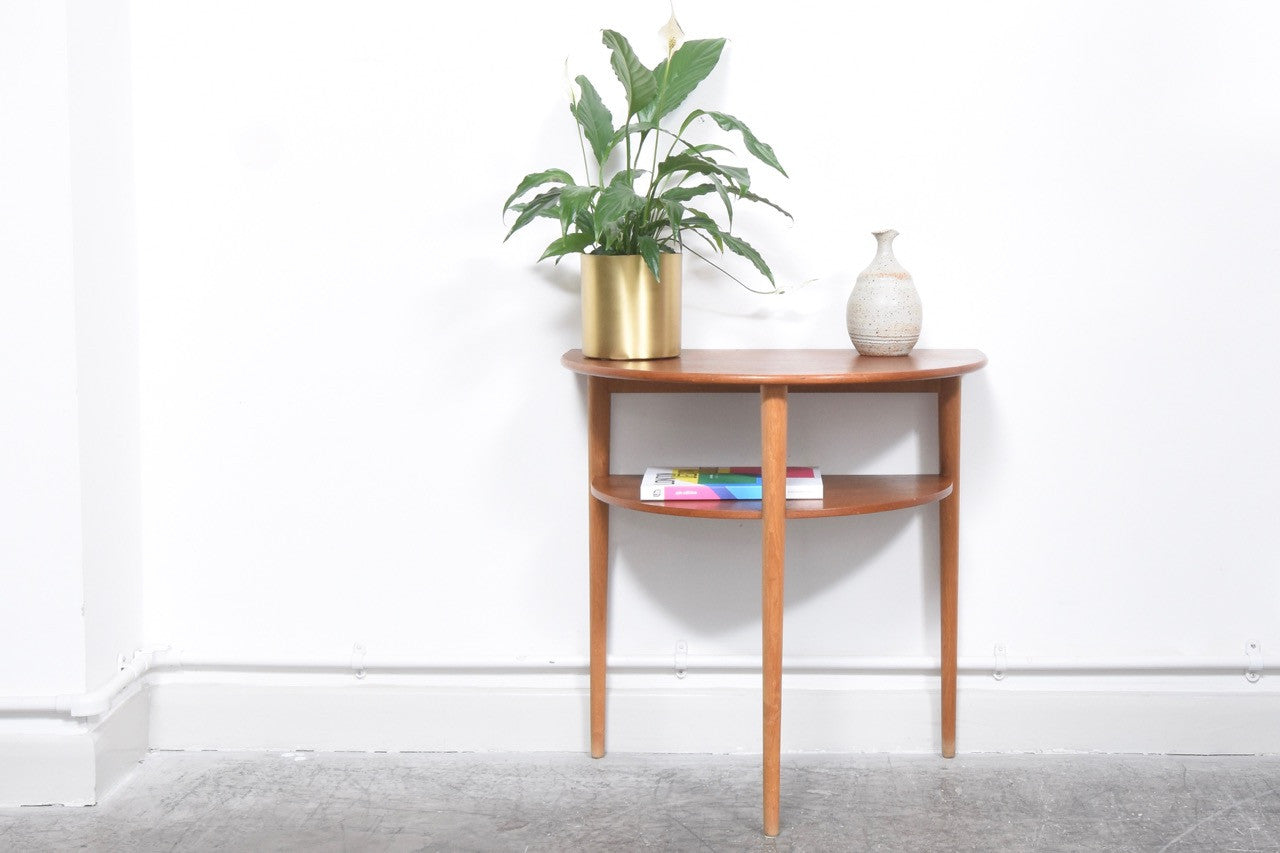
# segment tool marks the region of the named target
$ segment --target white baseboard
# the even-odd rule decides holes
[[[86,724],[68,725],[68,734],[52,734],[45,731],[23,731],[17,726],[8,726],[0,735],[0,806],[92,806],[121,781],[146,757],[150,703],[146,690],[134,690],[133,694],[117,703],[111,712]]]
[[[98,801],[112,789],[125,780],[149,752],[151,698],[147,689],[139,689],[115,707],[92,731],[95,755],[95,786]]]
[[[100,719],[76,726],[69,733],[25,732],[14,726],[0,733],[0,806],[37,806],[50,805],[81,806],[94,805],[113,787],[121,782],[148,751],[149,697],[146,690],[137,690]]]
[[[585,689],[574,686],[433,686],[367,683],[297,684],[265,678],[256,684],[205,677],[137,689],[100,720],[68,733],[6,729],[0,733],[0,805],[92,805],[123,779],[150,749],[371,751],[588,751],[588,701]],[[1032,752],[1280,754],[1280,692],[1266,691],[1017,690],[961,686],[957,743],[959,752]],[[760,691],[738,685],[696,687],[622,686],[609,689],[607,748],[613,752],[759,753],[760,745]],[[783,690],[784,752],[866,752],[931,753],[940,750],[938,696],[934,690],[852,686],[847,689],[793,687]]]
[[[0,737],[0,806],[55,805],[90,805],[96,802],[93,741],[86,731],[80,734],[59,735],[7,733]]]
[[[376,685],[286,686],[220,683],[172,683],[152,686],[151,746],[157,749],[415,751],[587,751],[587,693],[581,688],[425,687]],[[1280,753],[1280,693],[961,689],[957,745],[960,752],[1078,752],[1236,754]],[[871,689],[796,689],[783,691],[784,752],[937,752],[940,747],[937,691]],[[739,687],[697,689],[611,688],[608,707],[608,750],[616,752],[754,753],[760,750],[760,692]]]

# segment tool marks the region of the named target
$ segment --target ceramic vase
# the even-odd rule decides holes
[[[877,252],[870,265],[859,274],[847,304],[847,327],[850,338],[858,353],[869,356],[899,356],[908,354],[919,339],[922,319],[922,305],[912,277],[899,263],[893,253],[893,240],[899,235],[894,229],[873,233],[877,241]]]

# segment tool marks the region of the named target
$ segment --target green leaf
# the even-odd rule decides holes
[[[699,154],[705,154],[714,151],[732,151],[732,149],[722,145],[706,143],[708,144],[692,145],[685,149],[688,152]]]
[[[614,132],[612,116],[596,89],[585,76],[580,75],[575,79],[582,91],[582,97],[570,109],[589,143],[598,163],[603,166],[613,148]]]
[[[713,251],[723,252],[723,244],[718,244],[713,241],[712,237],[700,229],[692,228],[687,228],[684,232],[701,237]],[[681,246],[685,245],[682,235]]]
[[[507,212],[512,206],[512,202],[534,187],[553,182],[568,184],[574,183],[572,176],[560,169],[550,169],[545,171],[529,174],[522,180],[516,190],[504,203],[503,212]]]
[[[699,184],[694,186],[682,187],[675,187],[667,190],[657,197],[664,201],[687,201],[699,196],[707,194],[715,191],[715,187],[711,184]]]
[[[726,209],[730,227],[732,227],[733,217],[733,210],[731,200],[723,182],[716,177],[712,175],[711,180]]]
[[[667,225],[667,218],[663,203],[657,202],[652,202],[646,199],[643,210],[644,218],[637,226],[637,234],[651,236],[657,239],[659,234]]]
[[[773,208],[794,221],[794,217],[787,211],[775,203],[768,199],[751,192],[745,189],[740,189],[732,186],[727,189],[732,194],[743,199],[764,204]]]
[[[659,262],[660,249],[657,243],[652,237],[643,236],[638,239],[638,249],[646,264],[656,280],[660,281]]]
[[[563,188],[560,195],[559,215],[563,234],[567,234],[569,226],[576,221],[578,213],[589,206],[596,193],[600,192],[599,187],[572,185]]]
[[[691,111],[680,128],[679,135],[683,134],[693,120],[703,115],[709,116],[725,131],[739,131],[742,135],[745,146],[750,153],[785,176],[787,175],[777,158],[771,146],[759,140],[747,126],[735,117],[719,112],[699,110]]]
[[[545,250],[539,260],[543,260],[549,257],[559,258],[566,254],[581,252],[594,242],[591,236],[583,233],[575,233],[555,239]]]
[[[690,214],[681,223],[682,229],[701,235],[716,247],[717,251],[724,252],[723,234],[717,222],[707,214],[701,211],[690,208]]]
[[[655,100],[640,114],[643,121],[660,120],[679,106],[710,73],[718,63],[725,39],[687,40],[668,60],[664,60],[655,67],[653,75],[659,87]]]
[[[633,169],[629,171],[624,169],[614,175],[610,182],[610,185],[623,184],[634,187],[634,179],[648,174],[648,170],[638,169]]]
[[[675,200],[666,199],[662,201],[662,205],[666,218],[666,223],[671,230],[673,238],[680,239],[681,226],[680,223],[684,216],[685,210],[684,206]]]
[[[603,45],[611,49],[611,64],[626,93],[628,101],[628,119],[645,108],[657,96],[657,84],[652,71],[641,63],[626,38],[614,30],[603,30]]]
[[[660,180],[667,176],[684,172],[688,174],[701,174],[724,177],[732,184],[740,184],[743,189],[749,187],[750,179],[748,171],[744,168],[719,164],[711,158],[687,151],[667,158],[659,165],[655,180]]]
[[[748,170],[743,167],[725,165],[717,163],[723,175],[738,185],[745,190],[750,184],[750,178]]]
[[[617,146],[628,133],[643,135],[655,131],[683,144],[687,150],[719,150],[728,151],[732,150],[724,146],[711,144],[703,145],[696,145],[665,128],[658,126],[657,122],[650,121],[646,122],[632,122],[621,127],[616,130],[611,142],[611,148]]]
[[[525,203],[513,204],[511,210],[519,213],[523,212],[537,201],[536,217],[558,218],[558,205],[554,204],[549,205],[545,204],[545,200],[540,197],[535,197],[535,200],[530,202]]]
[[[558,218],[558,205],[539,205],[538,209],[534,212],[535,218],[545,217],[546,218]],[[529,207],[533,203],[528,203],[513,205],[511,209],[517,213],[521,213]]]
[[[593,217],[593,229],[595,234],[603,236],[607,228],[621,230],[622,220],[629,214],[643,206],[643,201],[626,182],[616,181],[601,193],[597,201]]]
[[[624,125],[616,130],[611,141],[611,147],[615,147],[622,142],[627,134],[638,133],[647,133],[656,129],[661,130],[650,123],[646,124],[633,122]]]
[[[733,252],[751,261],[754,266],[776,287],[772,272],[758,251],[745,241],[727,233],[722,235],[725,246]]]
[[[574,219],[574,224],[578,232],[584,234],[589,235],[593,242],[596,240],[593,221],[590,214],[590,211],[584,208],[576,213]]]
[[[553,209],[559,199],[561,188],[557,187],[538,196],[522,207],[519,216],[506,236],[504,242],[518,230],[541,215],[553,215]]]
[[[667,158],[660,163],[654,180],[660,180],[665,177],[681,172],[685,172],[689,174],[725,174],[722,168],[707,158],[686,152],[682,152]]]

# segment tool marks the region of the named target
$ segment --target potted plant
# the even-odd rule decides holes
[[[751,191],[748,169],[725,162],[726,145],[691,142],[685,135],[696,120],[707,118],[724,131],[739,134],[744,148],[758,160],[786,175],[774,152],[741,121],[728,113],[694,108],[673,131],[663,124],[717,65],[725,42],[723,38],[681,41],[682,34],[674,16],[660,32],[666,40],[667,56],[651,70],[642,64],[627,39],[613,30],[603,30],[603,43],[611,52],[611,65],[626,95],[625,118],[618,125],[594,85],[584,76],[576,76],[577,92],[571,92],[570,111],[576,122],[585,180],[580,184],[569,171],[555,168],[526,175],[504,204],[503,213],[517,213],[506,238],[540,217],[557,221],[560,231],[538,260],[581,254],[582,268],[583,351],[589,358],[658,358],[679,355],[681,252],[686,250],[743,283],[698,250],[729,251],[745,258],[774,286],[773,274],[759,251],[731,231],[735,201],[765,204],[790,217],[781,207]],[[703,197],[723,208],[726,225],[698,205]]]

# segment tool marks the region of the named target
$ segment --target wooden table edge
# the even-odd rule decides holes
[[[792,357],[799,353],[808,353],[824,358],[846,355],[855,360],[864,360],[877,368],[901,365],[899,370],[876,369],[864,372],[846,370],[833,372],[776,372],[760,371],[728,372],[712,370],[684,371],[684,355],[667,359],[620,361],[584,357],[580,349],[571,349],[562,355],[561,362],[564,367],[581,375],[632,382],[701,386],[743,386],[754,387],[784,385],[801,387],[818,385],[841,386],[874,385],[956,377],[981,370],[989,361],[983,352],[971,349],[930,349],[913,351],[913,355],[897,357],[859,356],[851,350],[826,349],[800,350],[770,349],[748,350],[686,350],[685,354],[735,353],[738,357],[768,359],[771,355],[785,353]],[[912,366],[909,362],[914,357],[932,358],[944,355],[954,358],[952,363],[931,367]]]

